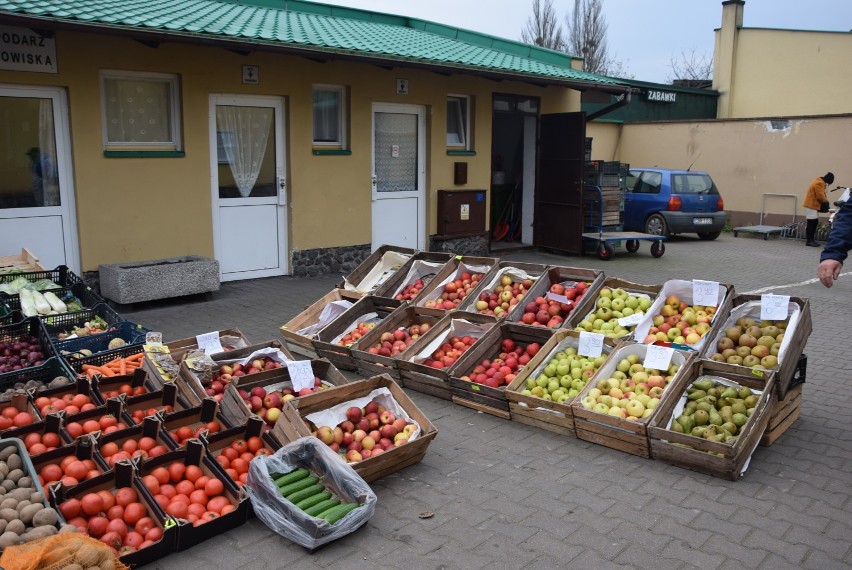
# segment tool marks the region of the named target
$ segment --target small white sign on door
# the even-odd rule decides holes
[[[399,145],[392,145],[391,148],[391,154],[392,158],[398,158],[400,154],[399,153],[399,149],[400,151]]]
[[[408,79],[396,79],[396,93],[399,95],[408,95]]]

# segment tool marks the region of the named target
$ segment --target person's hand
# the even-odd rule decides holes
[[[823,261],[819,264],[817,273],[819,279],[825,287],[829,288],[833,286],[833,281],[839,278],[842,265],[839,261],[829,259]]]

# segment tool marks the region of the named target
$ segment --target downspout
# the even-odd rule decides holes
[[[631,99],[631,92],[627,91],[622,98],[614,103],[586,116],[586,121],[587,123],[602,116],[610,113],[630,103]]]

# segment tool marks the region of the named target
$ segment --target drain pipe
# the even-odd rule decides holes
[[[620,99],[614,103],[586,116],[586,122],[589,122],[602,116],[610,113],[630,103],[631,99],[631,92],[629,91],[624,93]]]

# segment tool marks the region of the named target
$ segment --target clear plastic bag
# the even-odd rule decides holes
[[[347,535],[360,527],[370,519],[374,513],[377,497],[369,486],[353,468],[338,457],[329,447],[313,436],[307,436],[286,445],[271,455],[257,457],[250,464],[247,482],[245,486],[257,517],[276,533],[308,549],[312,549]],[[271,474],[285,474],[299,468],[307,469],[325,485],[327,489],[344,502],[359,502],[361,506],[351,511],[343,518],[333,524],[307,514],[280,494]]]

